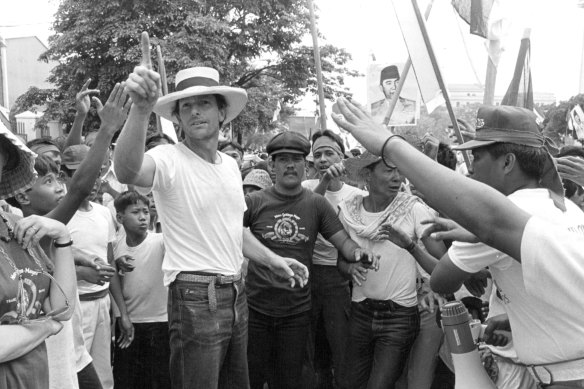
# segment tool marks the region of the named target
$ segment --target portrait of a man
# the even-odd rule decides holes
[[[389,109],[391,100],[396,93],[400,78],[399,70],[397,65],[390,65],[382,68],[378,77],[378,89],[382,94],[382,98],[375,100],[371,103],[371,113],[374,119],[380,123],[385,123]],[[405,97],[402,92],[398,98],[389,122],[386,124],[393,126],[416,125],[416,113],[417,107],[416,100]],[[375,77],[375,74],[370,74],[370,77]]]

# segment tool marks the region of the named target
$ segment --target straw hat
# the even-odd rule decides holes
[[[3,152],[7,153],[5,164],[2,173],[0,181],[0,199],[6,199],[31,187],[37,175],[34,169],[34,162],[37,155],[26,147],[24,143],[0,122],[0,142],[2,145]]]
[[[272,186],[272,181],[269,174],[266,171],[258,169],[253,169],[248,173],[243,181],[243,186],[254,186],[259,188],[263,190]]]
[[[175,83],[175,91],[159,98],[153,110],[159,115],[173,122],[178,124],[178,120],[173,113],[177,101],[189,97],[203,95],[218,94],[223,96],[227,103],[225,120],[223,122],[224,125],[234,119],[243,109],[247,101],[247,94],[244,89],[219,85],[219,74],[217,70],[206,67],[194,67],[179,71],[176,76]]]
[[[364,153],[356,157],[348,158],[343,161],[343,164],[345,168],[347,177],[351,182],[358,183],[364,183],[364,178],[362,172],[363,168],[367,167],[380,161],[382,158],[373,154],[366,150]]]

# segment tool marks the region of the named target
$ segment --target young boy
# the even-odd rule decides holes
[[[113,372],[115,387],[126,388],[163,388],[170,387],[169,364],[170,353],[167,317],[167,289],[163,283],[163,273],[161,269],[164,253],[163,235],[159,233],[149,233],[150,209],[149,199],[134,191],[127,191],[118,196],[114,202],[117,220],[125,229],[125,235],[115,243],[114,256],[117,262],[123,262],[126,273],[122,280],[123,293],[129,316],[134,328],[134,337],[133,341],[120,331],[116,330],[116,346]]]

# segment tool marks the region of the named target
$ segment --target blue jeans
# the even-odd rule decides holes
[[[134,340],[128,348],[123,349],[116,346],[115,350],[113,368],[114,382],[115,388],[138,389],[165,389],[170,387],[169,360],[170,351],[169,346],[168,322],[151,322],[149,323],[134,323]],[[116,344],[121,336],[121,329],[116,325]]]
[[[345,352],[346,345],[349,334],[349,318],[351,302],[351,298],[348,280],[344,279],[335,266],[313,265],[311,276],[312,280],[312,324],[309,339],[308,353],[311,366],[315,372],[325,367],[332,367],[336,373],[340,371]],[[326,346],[326,342],[330,348],[332,361],[322,346]],[[319,329],[321,319],[325,337],[321,340],[323,334]]]
[[[405,365],[411,348],[419,331],[420,319],[417,306],[409,307],[393,304],[392,309],[373,309],[364,302],[351,302],[350,332],[345,358],[339,377],[339,384],[343,387],[349,389],[358,389],[362,388],[373,389],[381,388],[386,389],[393,389]]]
[[[249,319],[249,334],[248,355],[250,380],[252,389],[262,389],[266,381],[270,389],[290,389],[299,387],[306,347],[310,323],[310,311],[287,317],[270,317],[250,308]]]
[[[168,300],[170,351],[170,370],[172,389],[190,389],[199,388],[204,389],[227,388],[232,389],[249,388],[247,356],[247,339],[248,311],[243,282],[242,280],[230,284],[216,285],[215,290],[217,305],[216,311],[212,312],[209,305],[208,284],[176,280],[170,285]]]

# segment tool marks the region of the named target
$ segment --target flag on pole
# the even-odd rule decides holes
[[[532,83],[530,68],[530,29],[526,29],[522,38],[517,61],[513,77],[508,89],[500,105],[505,105],[521,107],[532,110],[534,109],[534,105]]]
[[[440,69],[430,43],[428,35],[422,32],[422,28],[426,33],[425,23],[423,19],[419,21],[412,2],[417,0],[392,0],[393,7],[405,41],[415,74],[418,86],[429,114],[445,102],[437,77],[435,69]]]
[[[489,18],[494,0],[452,0],[452,5],[461,18],[470,26],[470,33],[488,39],[489,31]]]

